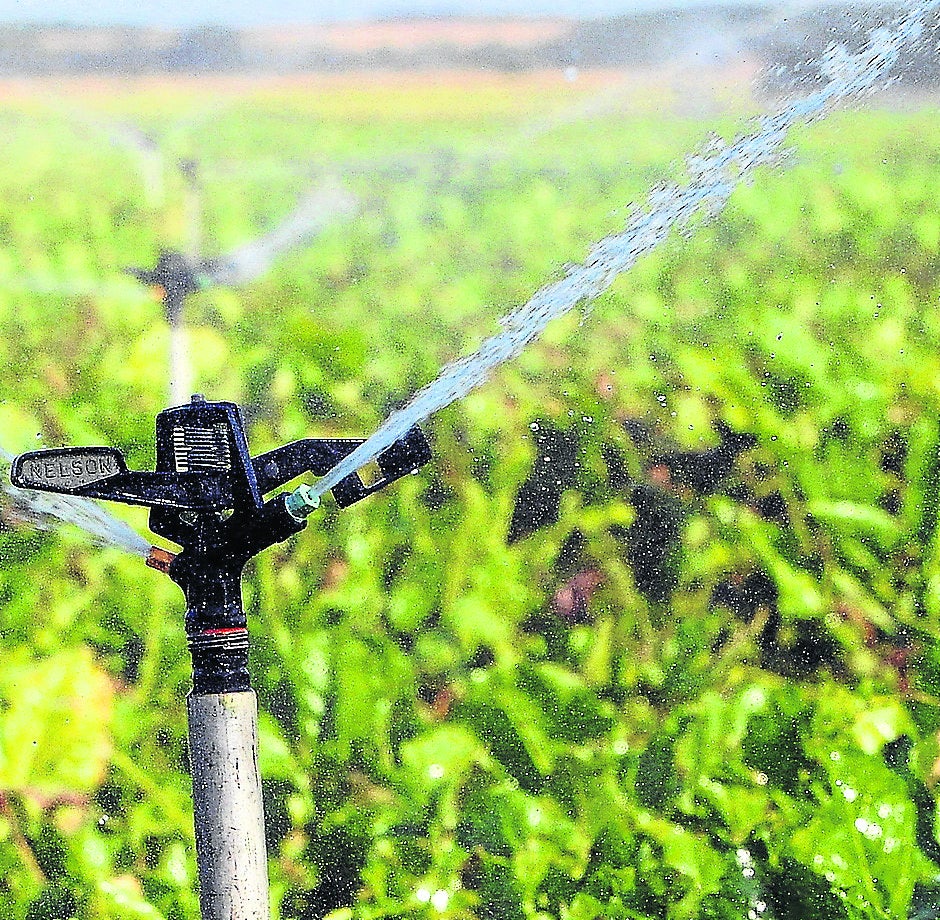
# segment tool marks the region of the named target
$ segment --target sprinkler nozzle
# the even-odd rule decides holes
[[[290,515],[298,521],[302,521],[320,506],[320,496],[314,492],[310,485],[303,484],[285,498],[285,505]]]
[[[173,553],[152,545],[145,561],[146,565],[159,571],[165,574],[169,574],[170,566],[176,557]]]

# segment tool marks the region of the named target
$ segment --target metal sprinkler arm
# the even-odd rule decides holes
[[[120,451],[109,447],[66,448],[31,451],[14,459],[11,469],[12,484],[23,488],[153,507],[150,528],[184,547],[193,537],[193,531],[180,512],[226,512],[243,506],[261,508],[263,495],[309,471],[321,477],[364,442],[360,439],[303,439],[250,459],[236,407],[230,403],[195,402],[159,413],[157,428],[157,471],[129,471]],[[432,454],[420,427],[415,426],[375,459],[383,477],[367,487],[355,472],[342,480],[331,490],[338,506],[344,508],[382,489],[428,462]],[[177,447],[181,455],[177,464]]]
[[[363,443],[363,439],[304,439],[284,446],[257,457],[252,461],[260,491],[265,492],[277,485],[282,485],[307,471],[322,477]],[[343,479],[331,491],[338,506],[344,508],[383,489],[396,480],[416,470],[431,459],[430,447],[421,429],[415,425],[407,433],[378,456],[376,462],[383,476],[367,487],[356,473]],[[307,485],[300,485],[288,499],[289,510],[297,516],[305,516],[320,505]],[[304,515],[301,509],[308,509]]]

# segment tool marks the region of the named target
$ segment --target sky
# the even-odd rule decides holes
[[[156,3],[132,3],[127,0],[0,0],[0,23],[120,24],[141,26],[186,27],[211,24],[238,27],[270,24],[307,23],[444,14],[537,16],[552,15],[591,17],[620,14],[645,9],[715,5],[716,0],[350,0],[340,3],[323,0],[202,0],[160,0]],[[734,0],[717,0],[728,5],[742,5]],[[807,0],[797,0],[797,5],[807,5]]]

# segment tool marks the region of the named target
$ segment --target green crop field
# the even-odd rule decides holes
[[[346,512],[326,501],[300,536],[263,554],[246,575],[275,918],[548,920],[940,918],[940,864],[935,787],[940,781],[940,127],[937,108],[885,100],[871,109],[838,113],[793,135],[789,160],[736,190],[725,213],[646,258],[586,312],[564,318],[483,388],[426,423],[435,458],[423,470]],[[243,405],[254,452],[310,435],[365,435],[450,359],[472,350],[505,313],[623,224],[654,183],[683,176],[683,159],[715,133],[731,139],[755,107],[721,94],[693,106],[680,90],[587,77],[576,87],[546,75],[481,79],[439,78],[192,82],[8,86],[0,103],[0,445],[15,453],[39,446],[113,444],[135,468],[153,468],[153,416],[166,405],[168,332],[157,300],[139,294],[120,268],[153,263],[160,245],[199,246],[214,255],[266,230],[315,181],[342,181],[361,209],[242,289],[207,290],[187,303],[192,365],[201,392]],[[183,703],[190,679],[179,589],[130,555],[93,546],[79,530],[38,533],[6,511],[0,529],[0,915],[11,920],[195,920],[198,912]],[[158,137],[167,167],[148,172],[104,127],[128,119]],[[614,85],[628,101],[585,118],[554,115]],[[145,512],[115,511],[143,534]],[[195,159],[189,186],[172,163]]]

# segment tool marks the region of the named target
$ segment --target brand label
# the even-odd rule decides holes
[[[121,456],[117,451],[107,448],[98,448],[80,452],[72,451],[38,451],[22,456],[15,466],[12,477],[14,484],[26,488],[53,488],[57,490],[77,489],[114,476],[125,469]]]

